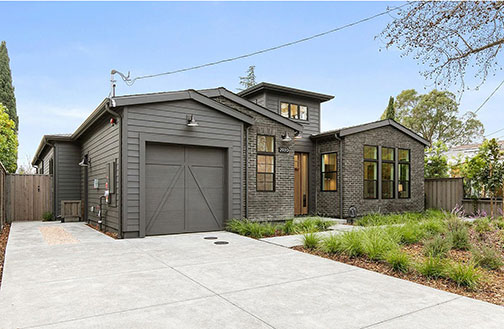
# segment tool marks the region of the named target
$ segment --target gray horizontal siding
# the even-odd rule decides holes
[[[80,159],[87,153],[89,158],[90,164],[87,168],[88,172],[88,177],[87,182],[84,182],[84,174],[85,168],[81,169],[82,174],[81,189],[84,200],[84,184],[87,184],[87,197],[88,201],[87,213],[90,221],[95,223],[100,219],[96,210],[91,213],[90,208],[92,206],[96,209],[99,204],[100,198],[104,193],[108,175],[108,164],[112,165],[113,161],[117,160],[116,174],[116,193],[110,195],[111,202],[107,204],[103,201],[104,218],[104,223],[107,230],[118,231],[119,227],[120,210],[121,204],[120,169],[121,169],[119,156],[120,144],[120,123],[113,126],[109,124],[110,116],[105,116],[91,127],[88,132],[80,138],[81,146]],[[94,188],[94,179],[98,179],[99,185],[98,189]]]
[[[123,223],[125,232],[139,232],[140,226],[140,133],[169,137],[186,137],[189,145],[191,139],[202,140],[216,143],[233,141],[231,168],[230,168],[232,179],[231,203],[232,207],[231,212],[233,217],[241,218],[241,177],[242,155],[242,122],[213,109],[192,100],[179,101],[131,106],[125,109],[127,120],[124,132],[125,136],[123,148],[125,163],[124,174],[125,186],[124,216]],[[187,128],[186,123],[186,114],[193,114],[200,125],[195,128]],[[129,236],[133,234],[125,234]]]
[[[50,160],[53,159],[54,152],[54,148],[52,147],[50,147],[46,154],[44,156],[42,162],[43,160],[43,174],[48,175],[49,175],[50,169]],[[39,166],[41,165],[40,163]]]
[[[55,144],[56,156],[57,162],[54,175],[55,183],[55,201],[56,215],[61,215],[61,200],[81,200],[80,187],[80,168],[78,164],[80,160],[80,147],[72,142],[57,142]]]

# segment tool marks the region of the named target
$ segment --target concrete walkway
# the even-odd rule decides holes
[[[504,308],[303,253],[286,248],[224,232],[219,232],[164,236],[125,240],[114,240],[91,229],[80,223],[32,223],[13,223],[7,249],[4,277],[0,293],[0,328],[231,328],[501,328],[504,321]],[[63,227],[66,238],[57,243],[50,244],[40,227]],[[223,245],[215,245],[214,241],[228,241]],[[207,236],[217,237],[217,240],[206,240]]]

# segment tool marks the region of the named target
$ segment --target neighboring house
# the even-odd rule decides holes
[[[394,121],[386,120],[320,133],[320,105],[334,96],[265,83],[260,84],[236,94],[223,88],[131,95],[106,98],[72,135],[65,136],[45,135],[33,159],[33,164],[45,173],[49,162],[53,162],[55,215],[61,214],[58,201],[80,199],[83,205],[83,219],[97,224],[100,215],[107,230],[114,231],[126,238],[162,234],[203,231],[222,229],[227,219],[234,218],[247,218],[255,220],[280,220],[308,214],[341,217],[359,216],[371,212],[419,211],[424,210],[424,148],[427,141]]]
[[[449,149],[444,153],[447,158],[449,164],[453,164],[457,163],[458,159],[463,161],[467,158],[472,158],[478,153],[479,149],[482,144],[480,143],[476,143],[474,144],[470,144],[455,146]],[[504,150],[504,141],[500,140],[499,139],[498,143],[501,150]]]

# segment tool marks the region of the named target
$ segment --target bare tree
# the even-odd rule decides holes
[[[489,74],[493,74],[501,68],[498,62],[500,52],[504,44],[504,1],[422,1],[413,2],[397,11],[397,15],[392,22],[388,24],[379,36],[386,44],[386,48],[395,47],[401,50],[403,56],[413,55],[414,58],[427,67],[422,73],[426,78],[433,79],[435,84],[447,86],[452,84],[459,85],[461,91],[467,88],[463,78],[468,73],[472,73],[479,81],[477,88],[484,83]]]
[[[36,169],[31,165],[31,157],[27,154],[25,154],[25,161],[21,164],[18,166],[17,171],[18,174],[34,174],[36,173]]]

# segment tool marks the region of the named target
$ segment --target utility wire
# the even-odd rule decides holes
[[[269,52],[304,42],[330,34],[368,21],[390,13],[410,4],[408,2],[403,5],[391,8],[385,11],[333,29],[307,37],[283,44],[242,55],[195,66],[175,70],[166,72],[136,77],[132,79],[127,76],[120,76],[126,84],[130,86],[134,84],[138,80],[174,74],[202,68],[216,65],[241,59]]]
[[[504,130],[504,128],[502,128],[498,130],[484,136],[485,137],[487,137],[496,133],[500,132]]]
[[[497,91],[504,83],[504,79],[495,89],[485,100],[478,108],[474,113],[476,114],[488,101]]]

